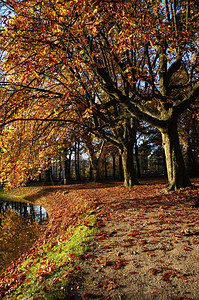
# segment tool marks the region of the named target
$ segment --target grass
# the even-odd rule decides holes
[[[25,296],[35,297],[39,295],[41,299],[65,299],[68,287],[71,281],[79,272],[77,265],[80,256],[84,256],[88,249],[89,243],[96,231],[95,226],[94,228],[95,218],[93,215],[87,216],[84,219],[87,225],[80,225],[76,227],[70,227],[64,235],[59,236],[43,245],[35,256],[25,260],[21,266],[19,271],[21,275],[25,277],[21,285],[8,297],[5,299],[21,299]]]
[[[28,202],[26,201],[25,201],[24,197],[31,195],[34,189],[34,192],[36,192],[40,190],[42,188],[38,187],[39,188],[32,187],[28,187],[14,188],[10,190],[4,190],[1,186],[0,188],[0,200],[5,201],[19,201]]]
[[[43,239],[39,246],[35,248],[29,254],[24,256],[16,266],[14,266],[10,274],[14,281],[19,283],[13,285],[13,289],[11,293],[4,297],[3,299],[22,299],[26,296],[32,299],[43,299],[47,300],[56,299],[65,299],[70,283],[79,275],[80,271],[78,267],[79,259],[88,253],[89,245],[97,229],[96,221],[96,217],[86,204],[86,199],[80,199],[81,207],[84,208],[84,213],[79,215],[78,219],[75,225],[69,226],[67,230],[61,231],[61,233],[50,239]],[[5,199],[9,201],[18,201],[30,195],[40,190],[40,188],[34,188],[27,187],[19,189],[15,189],[8,191],[0,191],[0,199]],[[2,282],[5,277],[0,281],[0,286],[6,284]],[[47,195],[45,200],[49,199]]]

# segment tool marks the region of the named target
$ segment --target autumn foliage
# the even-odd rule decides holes
[[[1,12],[2,18],[1,37],[1,135],[0,146],[2,150],[1,161],[1,173],[2,181],[9,186],[21,184],[30,177],[36,177],[42,168],[46,168],[51,155],[59,152],[67,138],[68,124],[85,129],[90,133],[116,144],[122,155],[126,150],[127,145],[131,143],[135,128],[130,125],[134,118],[148,123],[159,130],[161,134],[166,157],[169,189],[177,189],[191,185],[187,177],[177,129],[179,117],[189,108],[197,104],[198,98],[198,5],[197,1],[137,1],[98,1],[94,0],[84,1],[31,1],[2,1]],[[126,185],[132,185],[138,182],[134,179],[126,180]],[[131,170],[126,170],[126,178],[132,177]],[[124,166],[129,159],[124,157]]]

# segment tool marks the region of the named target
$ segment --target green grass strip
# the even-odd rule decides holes
[[[95,222],[95,216],[91,215],[89,210],[89,215],[87,215],[81,223],[83,224],[86,220],[86,225],[81,225],[68,229],[64,235],[58,236],[53,240],[45,244],[41,247],[36,255],[25,260],[21,266],[19,272],[25,276],[20,286],[10,295],[6,299],[21,299],[27,296],[31,299],[37,298],[49,300],[52,299],[64,299],[66,296],[67,290],[70,283],[78,273],[78,261],[80,256],[85,254],[88,251],[89,243],[93,237],[96,231]]]

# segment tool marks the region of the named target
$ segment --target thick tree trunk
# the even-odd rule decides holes
[[[124,176],[124,185],[127,187],[131,187],[138,184],[138,182],[135,169],[134,167],[133,158],[133,143],[129,143],[127,146],[126,144],[124,148],[123,146],[122,157],[122,161]]]
[[[100,173],[98,161],[91,161],[92,169],[92,180],[95,182],[99,182],[101,178]]]
[[[168,176],[167,175],[167,170],[166,159],[165,155],[164,146],[162,152],[163,150],[162,158],[163,156],[163,167],[164,175],[167,179]]]
[[[100,173],[100,160],[96,158],[95,153],[89,149],[88,148],[88,153],[89,155],[92,173],[92,180],[95,182],[99,182],[101,178]]]
[[[167,129],[161,130],[163,144],[165,153],[167,169],[168,183],[167,191],[168,190],[177,190],[180,188],[184,188],[192,185],[188,177],[186,172],[185,165],[181,149],[179,141],[179,138],[177,128],[177,124],[173,122],[172,123]]]
[[[120,180],[123,181],[124,179],[124,175],[122,163],[122,157],[123,156],[119,155],[119,172]]]
[[[100,151],[95,151],[95,147],[92,142],[92,136],[88,134],[89,135],[84,136],[84,142],[88,151],[88,153],[90,161],[91,168],[90,169],[90,178],[91,176],[93,177],[89,179],[91,179],[95,182],[99,182],[101,180],[101,176],[100,172],[101,170],[100,166],[101,162],[101,157],[104,146],[104,142],[102,142],[100,147]]]

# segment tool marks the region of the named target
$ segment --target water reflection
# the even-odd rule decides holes
[[[48,220],[48,215],[46,209],[41,206],[28,203],[21,202],[9,201],[0,200],[0,213],[2,213],[6,210],[10,210],[11,209],[16,210],[19,214],[19,215],[23,216],[31,221],[31,223],[35,222],[42,223]]]
[[[45,230],[48,219],[48,215],[45,209],[41,206],[35,205],[29,203],[15,202],[14,201],[10,202],[2,200],[0,200],[0,274],[10,265],[12,261],[18,259],[22,253],[26,252],[29,249]]]

